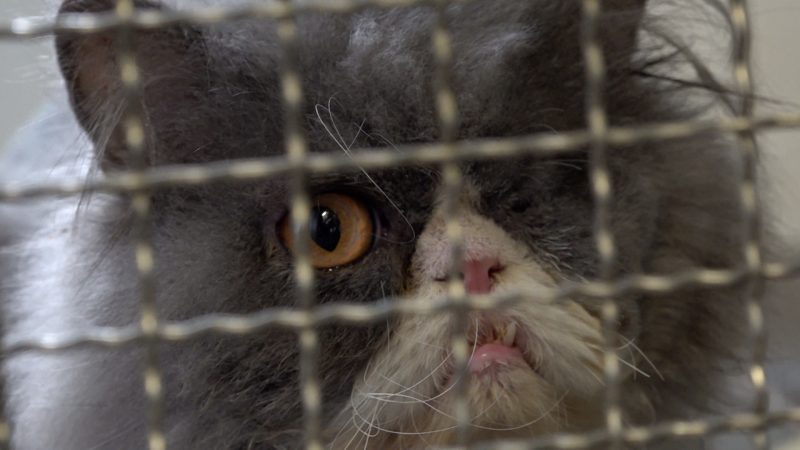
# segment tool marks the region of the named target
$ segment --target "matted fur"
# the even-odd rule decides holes
[[[144,104],[150,165],[213,161],[282,154],[283,139],[278,70],[282,62],[274,22],[244,20],[204,27],[173,26],[164,30],[136,33],[144,83]],[[306,130],[313,153],[434,141],[438,135],[432,92],[431,8],[419,7],[378,12],[367,9],[349,18],[312,14],[300,16],[297,55],[305,93]],[[454,49],[454,86],[460,111],[459,138],[501,137],[584,128],[584,70],[580,46],[580,4],[572,0],[482,0],[447,8]],[[248,313],[272,306],[295,306],[291,259],[274,231],[290,200],[285,178],[165,189],[152,194],[158,305],[163,319],[180,320],[208,313]],[[130,206],[125,196],[101,195],[40,203],[29,217],[4,208],[0,215],[29,220],[33,234],[9,236],[2,254],[2,292],[8,340],[74,330],[91,325],[124,325],[137,321],[138,296],[131,241]],[[738,262],[741,226],[737,203],[740,162],[724,138],[711,134],[696,138],[608,149],[613,182],[612,227],[619,248],[616,273],[670,273],[692,267],[731,267]],[[448,364],[450,318],[443,316],[403,318],[361,327],[333,324],[322,327],[320,370],[326,436],[332,446],[417,446],[449,442],[453,425],[446,392],[433,405],[424,402],[448,389],[437,365]],[[169,448],[300,448],[302,440],[297,341],[292,331],[270,330],[246,337],[203,337],[189,342],[160,345],[167,409],[165,424]],[[521,157],[461,165],[471,191],[462,218],[472,225],[472,248],[497,250],[507,263],[496,284],[497,291],[588,279],[597,274],[586,148],[558,158]],[[639,370],[625,370],[622,399],[626,422],[641,424],[692,416],[714,408],[725,362],[736,352],[740,326],[741,293],[732,290],[688,290],[657,297],[630,295],[619,299],[625,362]],[[76,350],[57,355],[21,354],[7,361],[8,407],[16,449],[142,448],[146,442],[140,350]],[[481,320],[515,321],[536,345],[539,374],[512,366],[503,378],[515,391],[471,380],[469,389],[478,439],[526,436],[551,431],[589,428],[601,422],[596,301],[577,298],[560,306],[544,304],[534,298]],[[335,173],[311,179],[312,192],[342,191],[359,197],[374,209],[380,228],[373,251],[352,265],[317,273],[317,302],[370,302],[391,295],[438,295],[442,288],[431,280],[444,256],[436,194],[440,182],[437,168],[412,166],[359,173]],[[604,94],[611,124],[624,125],[694,117],[686,85],[663,83],[646,74],[674,67],[659,46],[637,52],[634,38],[642,23],[658,26],[657,17],[642,17],[638,1],[608,1],[603,20],[608,76]],[[129,164],[119,138],[120,100],[110,38],[61,35],[56,44],[75,116],[94,146],[70,144],[58,165],[80,160],[90,178]],[[27,137],[11,153],[39,152],[40,170],[54,164],[45,156],[75,139]],[[78,136],[77,125],[63,102],[44,126],[61,126]],[[69,0],[64,11],[108,10],[110,0]],[[58,220],[43,220],[41,211],[58,211]],[[387,402],[409,393],[410,403]]]

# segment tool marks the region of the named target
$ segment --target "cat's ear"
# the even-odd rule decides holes
[[[61,33],[56,36],[56,44],[59,63],[76,117],[92,139],[101,165],[105,169],[124,169],[129,162],[125,141],[122,119],[127,104],[118,61],[118,38],[115,30],[91,34]],[[171,111],[190,110],[190,103],[197,100],[194,93],[205,85],[207,59],[201,32],[189,26],[178,24],[156,29],[138,29],[131,34],[142,94],[138,99],[143,116],[148,148],[147,160],[152,164],[158,145],[159,121]],[[66,0],[60,10],[60,14],[89,12],[98,13],[113,11],[116,0]],[[135,0],[136,9],[161,9],[160,5],[146,0]]]

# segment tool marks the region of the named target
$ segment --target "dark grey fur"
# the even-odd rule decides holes
[[[196,29],[176,24],[167,30],[136,33],[145,84],[144,108],[150,149],[146,158],[150,165],[193,163],[282,154],[284,125],[278,77],[282,59],[273,22],[244,20]],[[174,321],[211,313],[248,313],[272,306],[295,306],[290,256],[276,239],[276,222],[287,212],[288,190],[285,178],[160,190],[153,194],[153,229],[157,261],[157,294],[161,316]],[[579,43],[579,1],[479,1],[447,9],[455,50],[455,87],[461,114],[460,138],[496,137],[584,128],[585,82]],[[354,148],[435,141],[438,135],[433,100],[430,31],[434,18],[429,7],[384,12],[364,11],[351,18],[304,14],[299,21],[300,39],[296,52],[305,91],[305,127],[312,152],[341,152],[316,120],[314,105],[330,105],[346,141],[356,140]],[[741,172],[735,151],[719,136],[708,135],[698,139],[648,143],[609,151],[614,182],[613,227],[619,248],[617,273],[670,273],[691,267],[733,267],[739,258],[741,228],[735,184]],[[169,448],[298,448],[302,442],[297,339],[291,331],[269,330],[247,337],[206,337],[191,342],[160,345],[166,385]],[[623,390],[628,420],[637,423],[688,417],[713,407],[724,361],[735,352],[740,320],[740,295],[735,291],[688,290],[659,297],[629,296],[623,300],[623,331],[637,342],[665,378],[630,380]],[[532,249],[550,269],[568,279],[592,278],[596,270],[586,148],[567,156],[464,163],[466,178],[482,193],[478,209]],[[63,357],[64,370],[76,370],[82,381],[67,385],[45,376],[58,389],[72,389],[71,401],[49,404],[22,386],[38,368],[36,356],[23,356],[10,369],[10,412],[19,449],[144,448],[144,411],[139,352],[76,350]],[[414,241],[429,216],[439,175],[435,167],[409,167],[369,172],[383,191],[397,204],[411,227],[361,173],[342,173],[312,178],[311,191],[348,190],[375,207],[383,228],[373,251],[354,265],[318,273],[317,301],[365,303],[403,292]],[[71,326],[129,324],[138,320],[137,287],[132,258],[130,207],[124,196],[96,196],[78,213],[76,229],[64,240],[74,251],[56,284],[73,307]],[[671,69],[672,60],[657,62],[662,52],[634,53],[634,37],[641,22],[638,1],[612,1],[604,20],[609,73],[604,94],[611,123],[618,126],[692,117],[685,88],[653,81],[642,72]],[[58,36],[59,57],[78,120],[96,144],[99,165],[110,171],[129,164],[116,127],[122,107],[111,64],[96,67],[111,81],[104,93],[85,92],[77,82],[88,37]],[[348,401],[353,380],[385,339],[386,323],[370,327],[327,326],[322,329],[320,371],[327,416]],[[18,303],[47,305],[46,299],[26,297],[22,284],[37,281],[36,263],[25,241],[3,255],[3,267],[24,267],[20,274],[8,277],[3,290],[11,335],[24,336]],[[63,6],[66,11],[106,10],[110,1],[74,0]],[[357,21],[373,21],[375,39],[351,34]],[[582,300],[593,310],[597,300]]]

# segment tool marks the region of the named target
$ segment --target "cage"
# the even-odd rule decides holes
[[[121,326],[89,327],[74,333],[50,333],[5,342],[4,360],[23,353],[59,353],[77,349],[141,347],[143,369],[139,377],[145,393],[146,443],[151,450],[167,449],[169,442],[164,433],[165,395],[159,348],[165,342],[182,342],[209,335],[243,336],[277,326],[297,334],[305,449],[324,448],[319,364],[321,339],[316,328],[332,321],[350,326],[381,321],[394,314],[431,314],[450,310],[464,330],[468,311],[501,308],[519,301],[519,293],[478,298],[462,291],[457,264],[448,271],[448,294],[439,300],[414,301],[386,299],[372,304],[316,304],[315,273],[310,254],[308,211],[313,207],[306,177],[340,171],[369,171],[415,164],[437,166],[441,172],[446,234],[455,261],[464,253],[459,197],[465,186],[460,161],[501,159],[522,155],[557,155],[588,147],[588,177],[594,207],[590,213],[598,267],[595,278],[544,289],[536,295],[554,301],[577,295],[597,301],[604,339],[602,352],[603,426],[592,431],[562,432],[526,438],[479,442],[471,440],[467,402],[457,396],[454,421],[459,446],[479,448],[635,448],[692,438],[719,438],[719,448],[752,445],[756,448],[799,448],[800,438],[771,432],[774,428],[800,423],[800,409],[788,394],[770,403],[770,381],[783,379],[782,384],[798,389],[791,366],[766,375],[768,336],[774,331],[791,335],[791,304],[780,305],[787,324],[782,331],[765,324],[765,284],[797,277],[797,257],[772,262],[765,252],[758,181],[758,134],[800,128],[800,115],[794,107],[761,115],[753,79],[751,48],[760,35],[751,32],[751,0],[730,0],[723,14],[729,21],[733,60],[730,66],[732,91],[726,93],[735,113],[713,118],[627,125],[609,124],[604,87],[607,77],[602,37],[603,0],[581,0],[580,46],[585,75],[585,128],[555,134],[541,133],[510,137],[464,139],[459,136],[460,110],[453,82],[454,50],[445,13],[447,6],[463,1],[389,0],[284,1],[240,3],[225,7],[200,5],[174,10],[143,9],[135,0],[117,0],[113,11],[70,13],[51,18],[9,17],[0,24],[0,38],[7,46],[20,46],[35,38],[57,35],[114,35],[114,50],[127,107],[121,113],[123,146],[131,157],[129,167],[87,181],[85,167],[36,179],[0,183],[0,196],[11,225],[19,205],[33,204],[41,199],[99,192],[130,196],[135,253],[130,257],[138,277],[139,323]],[[239,20],[274,20],[284,58],[279,73],[285,155],[150,167],[147,163],[146,117],[137,100],[143,95],[141,68],[136,59],[134,38],[137,30],[160,30],[176,24],[210,25]],[[312,12],[346,16],[365,10],[422,6],[430,7],[435,18],[430,34],[433,105],[438,129],[436,140],[365,152],[315,153],[309,150],[303,107],[306,102],[297,54],[298,17]],[[261,309],[248,314],[211,313],[177,320],[162,320],[156,300],[157,259],[154,254],[151,193],[165,188],[251,181],[284,176],[291,191],[290,216],[298,226],[292,228],[297,306]],[[621,276],[614,271],[618,250],[612,227],[613,180],[608,158],[609,147],[688,138],[711,132],[726,134],[742,158],[742,175],[738,185],[742,220],[741,263],[732,268],[690,267],[672,274],[630,273]],[[734,285],[748,292],[744,305],[750,342],[747,374],[749,407],[729,415],[638,425],[625,424],[621,416],[621,364],[613,337],[621,313],[615,297],[628,293],[663,294],[688,288],[725,289]],[[465,371],[471,355],[466,337],[452,340],[455,370]],[[0,446],[10,448],[15,429],[5,420],[0,427]],[[16,160],[0,170],[23,174],[26,162]],[[744,442],[724,440],[728,434],[745,436]],[[466,396],[464,383],[455,383],[455,391]]]

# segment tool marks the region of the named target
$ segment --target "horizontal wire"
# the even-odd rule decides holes
[[[129,17],[121,17],[111,12],[81,13],[65,13],[54,18],[36,17],[17,17],[8,22],[0,23],[0,39],[13,39],[39,37],[62,32],[82,34],[98,33],[125,26],[146,29],[159,28],[179,23],[200,25],[249,19],[286,19],[298,14],[314,12],[320,13],[349,14],[368,8],[377,8],[410,7],[431,4],[431,0],[372,0],[368,1],[336,0],[305,0],[297,3],[281,2],[265,2],[227,7],[211,6],[198,7],[188,10],[164,10],[141,9]],[[449,0],[451,4],[468,0]]]
[[[692,268],[669,275],[634,274],[607,281],[569,282],[555,288],[544,288],[483,297],[468,296],[456,304],[446,297],[435,299],[410,299],[386,298],[371,304],[326,304],[307,309],[271,308],[247,315],[213,314],[175,322],[162,321],[146,334],[138,325],[118,327],[96,327],[69,334],[52,334],[6,343],[3,358],[24,351],[56,352],[89,346],[117,348],[131,344],[143,344],[148,339],[180,342],[210,333],[243,336],[271,326],[303,331],[330,322],[361,324],[381,320],[393,314],[431,314],[448,312],[456,306],[474,310],[495,309],[535,296],[545,301],[561,301],[573,296],[603,299],[631,293],[662,294],[688,288],[722,288],[753,279],[775,280],[800,276],[800,260],[784,263],[763,263],[754,268],[718,269]],[[431,0],[307,0],[295,2],[267,2],[234,7],[204,7],[187,10],[139,10],[125,18],[113,12],[101,13],[63,14],[55,18],[23,17],[0,23],[0,41],[27,39],[59,33],[91,34],[127,27],[150,29],[177,23],[208,24],[247,19],[287,19],[297,14],[319,12],[348,14],[370,7],[388,8],[432,4]],[[354,149],[351,155],[310,154],[301,166],[309,174],[394,167],[403,165],[449,163],[462,160],[495,159],[526,155],[553,156],[574,151],[593,143],[590,130],[577,130],[556,134],[536,134],[527,136],[399,146],[395,149]],[[152,168],[143,171],[121,171],[99,180],[68,179],[0,186],[0,201],[19,201],[32,198],[94,192],[141,192],[148,189],[206,184],[218,181],[252,181],[296,171],[299,167],[282,156]],[[612,433],[605,429],[581,433],[561,433],[525,441],[505,441],[473,445],[468,448],[505,449],[583,449],[620,440],[627,445],[644,445],[658,440],[700,437],[723,431],[755,432],[789,422],[800,422],[800,408],[789,408],[777,412],[733,414],[725,417],[690,421],[663,422],[649,427],[628,427]],[[746,116],[717,120],[682,121],[609,128],[603,137],[604,144],[619,146],[686,138],[709,132],[753,133],[760,130],[800,128],[800,112],[759,117]]]
[[[623,443],[636,446],[646,445],[657,441],[696,438],[723,432],[752,432],[756,430],[792,423],[800,423],[800,407],[792,407],[763,414],[743,413],[733,414],[723,417],[685,421],[669,421],[646,427],[640,426],[625,428],[619,436]],[[468,447],[477,450],[542,450],[546,449],[569,450],[590,449],[608,443],[614,438],[606,429],[600,429],[594,431],[579,433],[560,433],[525,441],[509,440],[478,444]]]
[[[518,137],[457,141],[458,153],[453,155],[446,144],[436,143],[413,145],[399,145],[390,149],[353,149],[349,155],[337,154],[309,154],[304,164],[305,169],[313,175],[335,171],[356,171],[419,164],[435,164],[455,160],[476,160],[508,158],[514,156],[553,156],[571,152],[589,144],[591,137],[585,129],[555,134],[535,134]],[[289,173],[298,167],[283,156],[192,164],[168,165],[151,168],[145,172],[121,171],[109,174],[106,178],[88,181],[83,178],[63,179],[52,181],[0,184],[0,201],[16,201],[38,197],[96,192],[131,192],[144,189],[200,185],[220,181],[252,181]],[[633,145],[646,142],[688,138],[705,132],[739,132],[749,130],[800,128],[800,113],[787,113],[748,119],[740,118],[700,121],[678,121],[630,127],[609,128],[607,142],[611,145]]]
[[[396,314],[432,314],[450,311],[454,304],[445,296],[437,299],[411,299],[388,297],[369,305],[341,303],[320,305],[306,312],[295,308],[268,308],[251,314],[209,314],[186,320],[160,323],[156,334],[159,339],[176,342],[188,340],[203,334],[246,335],[272,326],[296,330],[333,322],[348,324],[361,324],[375,322]],[[502,295],[468,296],[460,306],[472,310],[486,310],[504,307],[531,297],[553,302],[563,301],[571,296],[577,296],[600,299],[634,293],[651,294],[662,294],[689,288],[719,288],[730,287],[753,275],[747,269],[725,270],[695,268],[670,275],[628,275],[611,282],[597,281],[566,283],[558,287],[511,292]],[[80,332],[65,334],[46,334],[40,337],[7,342],[5,350],[6,356],[30,350],[53,352],[88,346],[117,347],[139,342],[145,336],[137,326],[95,327]],[[790,264],[769,263],[762,266],[759,276],[765,279],[779,279],[800,276],[800,260]]]

